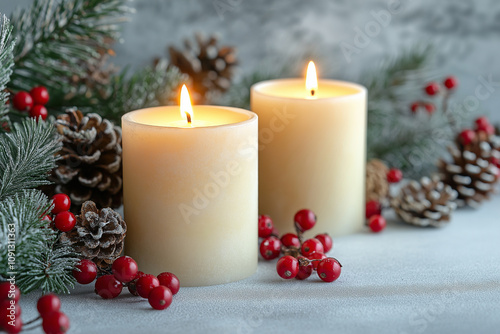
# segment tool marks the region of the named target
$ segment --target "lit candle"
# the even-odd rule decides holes
[[[142,271],[153,274],[168,271],[178,275],[182,286],[199,286],[225,283],[245,278],[254,273],[257,265],[257,183],[257,115],[241,109],[212,106],[191,106],[187,89],[183,88],[180,108],[172,106],[144,109],[131,112],[122,117],[123,150],[124,211],[128,229],[125,248],[126,254],[132,256],[138,263]]]
[[[318,222],[312,233],[327,232],[335,236],[354,232],[361,228],[364,222],[364,195],[366,135],[366,88],[356,84],[331,80],[317,80],[314,63],[310,62],[306,79],[288,79],[265,81],[254,85],[251,90],[251,109],[259,115],[259,213],[271,215],[281,233],[293,231],[293,218],[296,211],[305,208],[311,209],[317,214]]]

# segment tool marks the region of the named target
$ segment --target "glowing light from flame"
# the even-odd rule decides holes
[[[186,85],[183,85],[181,90],[180,101],[180,107],[181,117],[186,120],[189,124],[191,124],[193,116],[193,111],[190,96],[188,91]]]
[[[314,96],[318,89],[318,86],[316,69],[315,65],[313,61],[310,61],[308,64],[306,78],[306,83],[305,83],[307,92],[310,92],[311,96]]]

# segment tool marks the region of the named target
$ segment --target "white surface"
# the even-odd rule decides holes
[[[424,229],[391,222],[381,234],[365,233],[334,239],[334,250],[330,255],[337,257],[344,265],[341,277],[334,283],[324,283],[313,276],[306,281],[284,281],[275,274],[275,261],[260,263],[256,274],[250,278],[236,283],[202,288],[181,288],[169,309],[162,311],[152,310],[147,301],[130,295],[126,290],[115,300],[103,300],[92,292],[93,286],[79,286],[70,296],[62,296],[62,309],[71,318],[71,333],[332,333],[498,333],[500,329],[500,196],[496,197],[476,211],[466,209],[458,211],[449,226],[439,229],[432,228]],[[23,320],[34,318],[37,294],[22,297]]]

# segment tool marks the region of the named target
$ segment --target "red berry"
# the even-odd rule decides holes
[[[44,105],[34,105],[29,111],[29,116],[38,120],[40,116],[44,121],[48,116],[48,112]]]
[[[114,275],[105,275],[98,278],[95,284],[95,291],[98,295],[104,299],[112,299],[116,297],[121,293],[122,289],[122,283],[115,278]]]
[[[43,86],[39,86],[35,87],[30,90],[30,94],[33,98],[34,104],[43,105],[47,104],[49,100],[49,94],[47,89]]]
[[[319,240],[322,244],[324,249],[324,253],[326,253],[330,251],[332,249],[333,245],[333,241],[329,234],[325,233],[321,234],[319,234],[314,237]]]
[[[482,131],[489,135],[494,135],[496,132],[496,130],[494,126],[490,124],[486,124],[486,125],[479,127],[478,125],[477,129],[478,133],[480,131]]]
[[[171,290],[167,287],[163,286],[158,286],[154,288],[153,288],[150,293],[148,297],[149,304],[155,309],[160,310],[162,310],[168,308],[172,302],[172,294]]]
[[[83,284],[88,284],[94,281],[97,275],[97,268],[96,264],[92,261],[87,259],[82,259],[76,266],[72,273],[78,283]]]
[[[156,287],[160,286],[159,280],[155,276],[150,274],[146,274],[137,280],[136,284],[136,288],[137,292],[140,296],[144,298],[148,298],[150,292]]]
[[[14,325],[12,325],[8,323],[7,324],[3,329],[9,334],[16,334],[21,332],[22,330],[23,325],[21,317],[16,316],[14,321]]]
[[[48,294],[41,296],[37,303],[37,309],[42,318],[46,316],[48,314],[52,312],[57,312],[59,311],[61,306],[61,302],[59,298],[54,294]]]
[[[5,283],[0,283],[0,302],[1,302],[5,300],[11,301],[9,300],[14,300],[15,302],[19,301],[20,297],[20,291],[17,287],[16,285],[12,284],[9,282],[3,282]]]
[[[171,292],[174,296],[178,292],[180,288],[180,284],[179,280],[175,274],[168,272],[162,272],[164,273],[160,273],[157,277],[161,286],[164,286],[170,289]]]
[[[72,213],[68,211],[64,211],[59,213],[55,216],[54,223],[55,221],[55,227],[59,230],[63,232],[67,232],[71,231],[74,227],[76,223],[76,219],[73,213]]]
[[[459,134],[459,137],[463,145],[466,146],[472,143],[476,137],[476,133],[472,130],[468,129],[464,130]]]
[[[365,213],[366,219],[368,219],[372,216],[377,214],[381,214],[382,210],[382,208],[379,202],[374,200],[373,200],[366,202],[366,209]]]
[[[395,168],[391,168],[387,174],[387,179],[389,183],[397,183],[401,181],[403,177],[403,174],[401,170]]]
[[[276,258],[280,255],[281,247],[281,243],[279,239],[273,236],[266,238],[261,242],[260,247],[259,249],[260,253],[265,260],[271,260]]]
[[[380,215],[374,215],[369,219],[368,224],[369,228],[374,232],[377,233],[383,230],[386,226],[386,221],[384,217]]]
[[[476,128],[477,129],[486,127],[486,126],[491,124],[489,120],[486,116],[481,116],[483,117],[480,117],[475,120]]]
[[[302,232],[312,229],[315,226],[316,222],[316,216],[313,211],[306,209],[302,209],[295,214],[294,219],[295,224],[298,229]]]
[[[139,294],[137,292],[136,286],[137,280],[141,277],[145,275],[142,271],[138,271],[137,275],[136,275],[135,279],[128,283],[128,286],[127,286],[130,293],[135,296],[139,296]]]
[[[14,95],[12,103],[14,108],[20,111],[25,111],[31,109],[34,103],[32,97],[28,92],[24,91],[20,91]]]
[[[415,102],[411,104],[410,108],[413,113],[416,113],[421,105],[421,103],[419,102]]]
[[[296,277],[299,271],[299,263],[297,259],[292,256],[287,255],[279,259],[276,266],[277,271],[279,276],[285,279],[291,279]]]
[[[307,257],[311,260],[322,260],[327,257],[324,253],[316,252],[315,252],[311,254]],[[315,269],[316,271],[319,264],[320,261],[311,261],[314,271]]]
[[[326,258],[321,261],[318,266],[317,271],[318,275],[323,281],[328,282],[332,282],[336,280],[340,276],[341,272],[341,266],[339,262],[335,259],[331,258]]]
[[[324,248],[322,244],[318,239],[313,238],[307,240],[302,244],[301,251],[302,255],[306,257],[309,257],[312,253],[317,252],[323,253],[324,252]]]
[[[299,270],[297,275],[295,278],[299,280],[304,280],[308,278],[312,274],[313,270],[313,266],[311,262],[306,258],[302,256],[298,256],[299,264]],[[307,261],[300,261],[301,259],[305,260]],[[304,265],[303,264],[304,262],[308,264]]]
[[[439,91],[439,85],[435,82],[431,82],[427,84],[424,89],[427,94],[431,96],[432,96],[438,93]]]
[[[283,245],[283,246],[288,247],[286,248],[293,247],[300,248],[300,241],[297,235],[292,233],[287,233],[283,235],[280,240]]]
[[[128,256],[123,256],[116,259],[113,263],[112,267],[112,271],[116,279],[124,283],[132,281],[137,275],[138,271],[138,266],[135,260]]]
[[[19,305],[19,303],[13,300],[5,300],[0,303],[0,331],[2,328],[9,329],[14,327],[8,323],[21,317],[21,308]]]
[[[492,164],[500,168],[500,159],[496,157],[491,157],[489,161]]]
[[[70,322],[68,318],[64,313],[60,312],[52,312],[43,318],[42,326],[45,333],[48,334],[62,334],[68,331],[70,326]]]
[[[434,113],[435,109],[435,108],[434,104],[430,103],[426,103],[424,106],[428,114],[430,114]]]
[[[274,225],[272,219],[267,215],[259,215],[258,218],[258,235],[260,238],[264,238],[268,237],[272,234],[274,227]]]
[[[71,206],[71,201],[69,196],[65,194],[61,193],[57,194],[55,194],[52,198],[52,199],[54,206],[52,210],[52,214],[57,214],[64,211],[69,211]]]
[[[45,223],[50,224],[52,221],[52,217],[49,215],[45,215],[42,219],[42,221],[47,222]]]
[[[450,76],[446,78],[445,79],[443,83],[444,85],[447,89],[452,89],[456,87],[458,82],[457,83],[457,79],[453,76]]]

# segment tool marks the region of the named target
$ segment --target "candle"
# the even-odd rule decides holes
[[[134,258],[143,272],[154,274],[169,270],[178,276],[182,286],[199,286],[225,283],[245,278],[254,273],[257,267],[258,241],[256,224],[258,212],[257,147],[257,117],[254,113],[240,109],[214,106],[186,106],[183,101],[189,103],[189,98],[182,94],[181,108],[173,106],[143,109],[128,113],[122,117],[123,152],[124,211],[128,229],[125,247],[126,253]]]
[[[305,208],[311,209],[316,213],[318,221],[312,233],[327,232],[335,236],[355,232],[364,225],[364,206],[366,131],[366,88],[356,84],[331,80],[317,80],[313,62],[308,65],[308,74],[305,81],[301,79],[287,79],[266,81],[255,84],[251,90],[251,109],[259,115],[259,213],[270,215],[281,233],[293,231],[293,218],[296,211]]]

